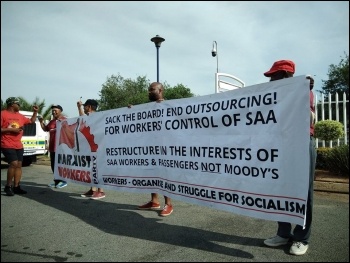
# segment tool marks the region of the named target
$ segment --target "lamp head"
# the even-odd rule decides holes
[[[213,57],[215,57],[217,54],[216,46],[217,44],[215,40],[213,43],[213,47],[212,52],[211,52]]]
[[[162,42],[166,40],[158,35],[157,35],[150,40],[153,42],[154,42],[156,47],[158,48],[160,47]]]

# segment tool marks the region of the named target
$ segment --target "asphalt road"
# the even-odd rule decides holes
[[[277,222],[252,218],[174,200],[174,213],[168,217],[159,217],[156,211],[138,211],[136,206],[149,200],[151,195],[112,191],[106,191],[106,198],[99,200],[91,200],[79,196],[88,189],[80,185],[70,184],[65,188],[52,190],[46,186],[53,178],[50,167],[41,164],[23,168],[22,188],[28,191],[28,195],[8,197],[4,195],[3,189],[6,181],[6,167],[1,169],[1,262],[175,262],[301,262],[349,262],[349,195],[315,191],[313,228],[308,252],[302,256],[293,256],[288,253],[290,247],[270,248],[263,245],[263,239],[276,235]]]

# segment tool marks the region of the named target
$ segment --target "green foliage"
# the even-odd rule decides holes
[[[349,123],[349,111],[347,111],[345,116],[344,111],[340,110],[339,112],[336,112],[336,108],[339,107],[339,109],[346,107],[348,108],[349,92],[349,56],[344,51],[345,57],[341,59],[338,65],[330,64],[328,71],[328,80],[322,80],[323,84],[321,93],[324,95],[324,101],[328,101],[330,98],[333,102],[339,99],[338,106],[334,103],[331,104],[330,107],[325,107],[324,112],[328,119],[336,119],[336,115],[340,114],[339,115],[339,120],[344,120],[346,119]],[[317,111],[319,112],[324,111],[320,102],[317,106]],[[321,118],[321,114],[317,117]],[[345,98],[342,97],[345,93]],[[346,99],[346,102],[342,101]]]
[[[328,170],[328,157],[330,154],[330,150],[331,152],[332,148],[326,147],[320,147],[318,148],[317,149],[317,154],[316,165],[316,169],[327,170]]]
[[[327,157],[327,162],[328,170],[336,174],[344,176],[349,176],[349,145],[343,145],[332,148],[331,149]]]
[[[44,119],[45,120],[50,120],[51,116],[51,108],[52,104],[48,106],[48,108],[44,110],[44,109],[46,105],[45,100],[40,100],[37,96],[34,101],[30,103],[24,97],[20,96],[18,96],[20,103],[20,110],[33,112],[33,105],[37,105],[39,108],[39,112],[38,112]],[[6,102],[3,102],[2,98],[1,101],[1,110],[6,109],[7,107]]]
[[[99,93],[100,97],[99,104],[99,111],[118,108],[125,107],[129,104],[136,105],[148,100],[148,85],[149,81],[144,77],[138,77],[136,81],[129,79],[124,79],[119,73],[117,76],[113,75],[107,79],[107,81],[102,85],[102,89]]]
[[[325,147],[318,147],[317,152],[316,169],[327,170],[337,175],[348,176],[349,176],[349,145],[340,145],[342,146],[337,146],[333,148]]]
[[[316,138],[327,141],[335,140],[343,137],[344,135],[344,128],[343,124],[338,121],[332,120],[324,120],[316,123],[314,129],[315,135],[314,133],[315,138]]]
[[[106,79],[108,80],[102,85],[102,89],[99,93],[100,97],[99,104],[99,111],[119,108],[128,106],[129,104],[136,105],[150,102],[149,101],[148,94],[148,88],[151,82],[145,77],[139,77],[135,80],[129,79],[125,79],[120,74],[114,75]],[[190,90],[182,84],[178,84],[174,87],[171,87],[167,82],[163,83],[165,89],[164,94],[166,100],[183,98],[194,97]]]
[[[136,80],[128,79],[124,79],[118,72],[118,75],[113,75],[107,78],[106,82],[102,85],[102,89],[99,93],[100,99],[98,100],[99,104],[99,111],[114,109],[122,107],[126,107],[130,104],[135,105],[141,104],[149,102],[148,93],[148,88],[151,82],[145,76],[141,77],[142,76],[137,77]],[[176,86],[172,87],[165,82],[163,84],[165,89],[164,94],[165,99],[169,100],[174,99],[186,98],[194,96],[188,88],[182,84],[177,84]],[[39,105],[39,114],[43,116],[44,120],[51,120],[51,107],[53,104],[49,105],[44,111],[45,105],[45,100],[40,101],[37,97],[34,102],[30,103],[22,97],[19,97],[21,105],[21,110],[32,111],[32,105]],[[7,105],[1,98],[1,109],[6,109]]]
[[[165,99],[169,100],[174,99],[178,99],[192,97],[195,95],[192,93],[191,93],[190,89],[185,86],[182,84],[177,84],[176,86],[172,87],[171,87],[166,83],[165,82],[164,87],[165,88],[164,95]]]
[[[338,92],[342,93],[345,92],[347,96],[348,99],[349,95],[349,58],[348,54],[345,53],[345,58],[341,58],[340,62],[337,66],[332,64],[329,67],[328,73],[328,77],[329,79],[325,81],[323,79],[322,82],[323,82],[322,91],[325,95],[338,93]]]
[[[51,120],[52,113],[51,106],[53,106],[53,104],[50,104],[46,109],[41,111],[41,116],[42,116],[44,120]],[[65,115],[63,112],[62,114],[65,116]]]
[[[45,100],[40,101],[40,100],[37,96],[34,101],[30,103],[25,98],[20,96],[21,97],[18,97],[20,101],[20,110],[27,111],[33,111],[33,105],[37,105],[39,108],[39,114],[42,114],[43,109],[45,106]]]

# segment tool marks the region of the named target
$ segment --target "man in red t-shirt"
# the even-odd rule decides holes
[[[40,123],[41,127],[44,131],[49,132],[49,145],[50,159],[52,172],[54,173],[55,158],[56,146],[56,122],[59,121],[64,120],[67,118],[62,114],[63,110],[62,106],[58,105],[54,105],[50,108],[52,109],[52,113],[53,119],[46,125],[44,124],[43,119],[44,118],[39,118]],[[66,186],[67,186],[67,182],[63,180],[55,179],[54,178],[54,183],[50,183],[48,186],[52,188],[62,188]]]
[[[7,173],[7,182],[4,190],[7,196],[12,196],[15,194],[25,194],[28,192],[22,189],[21,189],[19,184],[22,176],[22,165],[24,150],[23,145],[21,141],[23,134],[23,127],[28,124],[35,123],[37,116],[39,108],[35,104],[33,107],[33,115],[30,119],[19,113],[20,103],[19,99],[15,97],[11,97],[6,100],[7,108],[1,111],[1,150],[5,158],[9,165]]]

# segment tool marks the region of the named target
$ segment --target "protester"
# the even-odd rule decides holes
[[[149,93],[149,100],[151,101],[160,102],[164,100],[163,94],[164,92],[164,88],[162,84],[158,82],[153,82],[149,87],[148,91]],[[157,193],[151,193],[151,200],[143,205],[139,206],[138,209],[147,210],[145,209],[151,210],[160,208],[159,198]],[[164,196],[165,202],[165,204],[161,212],[160,211],[160,216],[169,216],[173,211],[173,206],[170,198],[166,196]]]
[[[316,159],[316,148],[314,136],[314,114],[315,110],[314,105],[314,96],[312,91],[314,83],[314,79],[310,76],[306,77],[311,81],[309,85],[310,89],[310,131],[309,154],[309,160],[310,164],[309,171],[309,183],[306,213],[305,228],[301,225],[296,225],[292,233],[291,234],[292,227],[291,223],[285,222],[278,222],[277,236],[265,240],[264,244],[271,247],[275,247],[288,244],[291,240],[292,244],[288,253],[295,255],[304,255],[308,249],[311,232],[312,215],[313,207],[313,188]],[[295,66],[294,61],[286,60],[275,61],[270,70],[264,73],[265,77],[270,77],[270,81],[274,81],[286,78],[293,77],[295,70]]]
[[[80,116],[81,116],[85,115],[83,114],[90,115],[95,112],[96,112],[98,106],[98,102],[96,100],[92,99],[88,99],[84,104],[80,101],[77,102],[78,111]],[[80,195],[83,197],[91,197],[89,198],[95,200],[104,198],[105,196],[104,190],[102,188],[92,187],[85,193]]]
[[[39,118],[40,123],[41,127],[44,131],[49,132],[49,148],[51,167],[53,173],[54,173],[55,163],[56,141],[56,129],[57,121],[61,121],[66,119],[66,117],[62,114],[63,110],[62,106],[58,105],[54,105],[51,107],[53,119],[46,125],[44,124],[43,119],[44,118]],[[54,178],[54,183],[50,183],[48,186],[52,188],[62,188],[67,186],[67,182],[63,180],[55,179]]]
[[[1,111],[1,150],[5,158],[9,165],[7,172],[7,181],[4,190],[7,196],[12,196],[15,194],[25,194],[28,192],[20,188],[20,183],[22,176],[22,164],[23,160],[24,148],[21,139],[23,135],[23,131],[24,125],[35,123],[39,109],[35,104],[33,107],[33,115],[30,119],[19,113],[20,105],[20,100],[16,97],[9,97],[6,101],[7,108]]]

